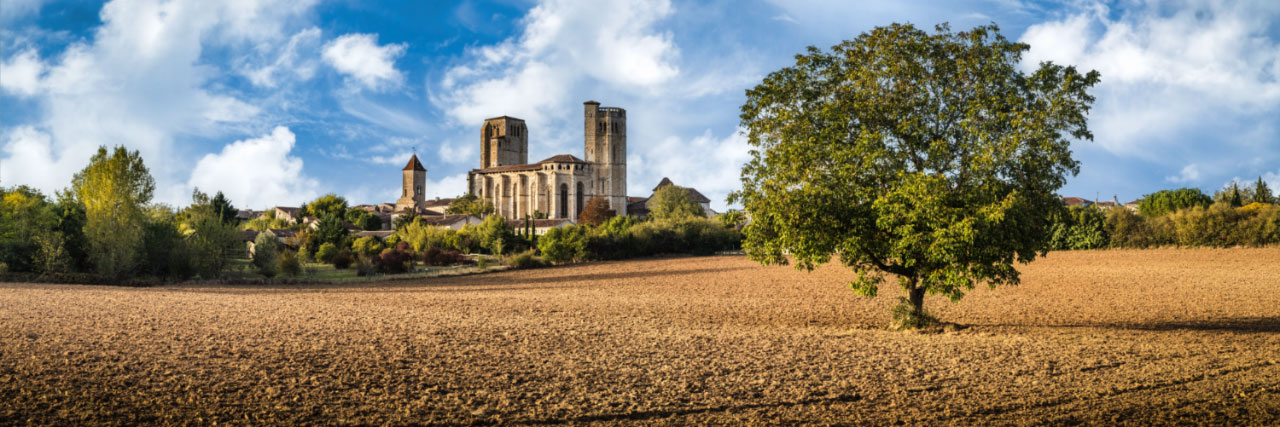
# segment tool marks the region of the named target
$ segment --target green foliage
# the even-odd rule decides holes
[[[351,266],[355,259],[355,255],[350,251],[346,249],[342,249],[330,258],[330,263],[332,263],[335,268],[341,270],[346,269]]]
[[[86,217],[84,206],[76,200],[70,191],[63,191],[58,193],[58,202],[51,207],[55,218],[54,228],[63,238],[63,247],[66,252],[68,269],[72,271],[83,271],[89,269],[88,258],[88,244],[84,232]]]
[[[455,198],[446,210],[446,214],[470,214],[482,218],[494,213],[495,209],[492,203],[480,200],[478,196],[468,193]]]
[[[318,219],[314,232],[314,241],[318,244],[329,243],[335,245],[341,245],[343,241],[348,235],[349,231],[344,225],[340,216],[332,213],[326,213]]]
[[[667,185],[657,188],[648,202],[649,217],[659,221],[680,220],[692,217],[702,217],[706,215],[700,204],[694,201],[688,189],[673,185]]]
[[[275,276],[279,271],[280,263],[279,265],[280,250],[277,238],[272,232],[259,232],[254,241],[254,251],[252,255],[252,263],[258,269],[259,273],[268,278]]]
[[[1053,215],[1052,233],[1050,239],[1050,248],[1055,249],[1095,249],[1107,247],[1109,242],[1106,224],[1106,217],[1100,208],[1092,206],[1073,206],[1060,213]]]
[[[546,262],[540,257],[536,256],[534,249],[530,249],[510,257],[507,263],[511,268],[518,269],[525,269],[542,267],[546,265]]]
[[[506,250],[521,250],[525,243],[524,239],[517,236],[507,220],[498,215],[491,215],[486,217],[475,231],[475,236],[480,247],[488,250],[495,255],[501,255]]]
[[[261,215],[248,221],[243,225],[242,229],[246,230],[263,231],[269,229],[292,229],[296,228],[296,224],[284,218],[278,218],[274,209],[263,211]]]
[[[382,227],[382,220],[372,213],[358,208],[351,208],[346,211],[345,218],[346,221],[359,227],[363,230],[370,231],[380,230]]]
[[[320,245],[315,255],[317,261],[324,263],[330,263],[332,259],[338,252],[337,247],[332,243],[327,242]]]
[[[746,223],[746,217],[744,212],[739,210],[730,210],[726,212],[715,216],[716,221],[728,228],[741,229]]]
[[[587,247],[589,239],[590,227],[583,225],[568,225],[550,229],[547,233],[539,238],[538,249],[546,261],[558,264],[588,260],[588,254]]]
[[[284,251],[279,258],[279,270],[281,274],[290,277],[298,277],[302,272],[302,264],[297,253],[290,251]]]
[[[151,201],[155,185],[138,151],[131,152],[120,146],[110,152],[101,146],[86,168],[75,175],[72,184],[76,198],[84,205],[86,215],[85,234],[89,248],[89,258],[96,273],[108,278],[123,278],[132,272],[138,265],[143,248],[144,217],[142,208]]]
[[[1277,200],[1272,191],[1264,180],[1259,176],[1253,188],[1253,201],[1257,203],[1270,204],[1276,204]]]
[[[185,220],[180,226],[192,255],[192,263],[201,277],[206,279],[219,278],[230,263],[230,259],[237,254],[240,247],[240,236],[233,222],[227,222],[218,216],[217,205],[205,194],[196,189],[193,193],[193,203],[184,210]]]
[[[22,272],[38,271],[37,258],[41,250],[39,242],[51,239],[46,234],[53,233],[57,219],[46,198],[38,191],[29,187],[22,186],[11,189],[0,189],[0,261],[7,265],[9,271]]]
[[[143,232],[143,246],[140,273],[154,277],[181,280],[189,278],[196,274],[196,267],[193,262],[192,252],[177,220],[178,216],[170,207],[163,205],[155,205],[147,208]]]
[[[445,243],[447,235],[453,230],[443,227],[428,225],[424,221],[418,220],[409,223],[398,229],[396,233],[400,238],[400,241],[409,243],[415,253],[422,253],[431,248],[444,248],[447,244]]]
[[[1145,195],[1139,203],[1139,213],[1147,217],[1158,217],[1180,210],[1197,206],[1206,207],[1213,203],[1212,199],[1196,188],[1183,188],[1175,190],[1162,190],[1151,194]]]
[[[875,28],[826,52],[812,47],[791,66],[772,73],[748,93],[741,117],[753,152],[742,174],[743,189],[731,195],[730,202],[740,201],[753,220],[744,229],[744,247],[752,259],[765,264],[786,264],[792,256],[798,268],[811,269],[836,257],[859,276],[850,285],[862,295],[875,295],[885,273],[894,274],[919,313],[925,291],[957,300],[978,282],[993,286],[1020,282],[1014,261],[1029,262],[1048,247],[1051,215],[1062,207],[1055,193],[1079,167],[1069,151],[1072,140],[1092,138],[1085,117],[1094,98],[1087,91],[1100,80],[1097,72],[1080,73],[1073,67],[1042,63],[1029,75],[1018,71],[1028,45],[1007,40],[993,24],[954,34],[945,24],[931,35],[908,24]]]
[[[370,236],[367,236],[356,239],[351,248],[359,255],[371,256],[378,254],[383,248],[382,242],[377,238]]]
[[[340,219],[344,217],[348,209],[347,201],[342,197],[331,193],[320,197],[306,204],[300,208],[299,217],[311,217],[322,218],[328,215],[333,215]]]
[[[238,211],[231,203],[221,191],[218,191],[214,197],[210,201],[215,216],[225,224],[234,225],[238,223],[237,215]]]

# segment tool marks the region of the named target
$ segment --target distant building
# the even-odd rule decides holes
[[[425,180],[427,171],[414,153],[402,171],[403,184],[402,185],[402,197],[395,203],[395,211],[400,212],[421,212],[425,207]]]
[[[540,236],[545,234],[550,230],[554,228],[574,224],[569,219],[536,219],[532,220],[534,228],[534,234]],[[511,226],[518,233],[524,232],[526,225],[526,221],[522,219],[509,222]]]

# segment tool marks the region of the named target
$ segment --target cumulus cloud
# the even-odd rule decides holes
[[[437,198],[448,198],[455,197],[466,192],[467,175],[465,173],[445,177],[438,180],[428,180],[425,192],[426,197],[430,199]],[[397,189],[397,194],[399,193],[399,189]]]
[[[34,50],[26,50],[13,56],[7,61],[0,63],[0,86],[4,91],[20,96],[31,96],[37,94],[40,90],[40,81],[45,69],[45,65]]]
[[[1173,183],[1193,183],[1199,180],[1201,176],[1199,168],[1196,164],[1189,164],[1182,168],[1178,175],[1166,176],[1165,181]]]
[[[302,173],[303,162],[300,158],[290,155],[297,138],[287,127],[278,126],[269,134],[256,138],[237,141],[227,145],[218,153],[207,154],[199,160],[191,174],[188,185],[209,193],[221,191],[237,205],[245,207],[260,208],[278,205],[297,205],[313,198],[319,194],[317,182]]]
[[[232,131],[257,117],[261,109],[209,84],[217,70],[200,62],[207,43],[222,46],[253,46],[278,43],[285,39],[284,22],[310,7],[313,1],[212,2],[198,1],[116,0],[104,5],[99,15],[102,23],[90,37],[44,59],[27,51],[5,60],[5,91],[28,93],[38,108],[35,121],[26,124],[46,135],[48,139],[25,137],[10,140],[0,156],[10,184],[32,184],[49,193],[68,184],[74,171],[82,169],[98,145],[122,145],[141,152],[157,181],[157,201],[176,204],[188,203],[190,189],[184,186],[191,166],[177,142],[190,137],[213,137]],[[10,84],[10,64],[26,70],[15,83]],[[47,155],[32,154],[46,149]]]
[[[402,73],[395,68],[395,60],[404,54],[407,45],[401,44],[389,44],[381,46],[377,44],[378,35],[374,34],[346,34],[324,45],[323,54],[324,61],[340,72],[347,75],[366,88],[372,90],[378,90],[401,85],[404,79]]]
[[[1238,136],[1220,141],[1244,152],[1249,147],[1263,147],[1276,136],[1273,131],[1257,132],[1263,126],[1280,110],[1280,43],[1272,32],[1274,18],[1280,11],[1280,2],[1211,2],[1183,1],[1171,7],[1141,3],[1124,10],[1114,10],[1102,3],[1090,3],[1062,19],[1030,26],[1020,40],[1032,45],[1022,64],[1028,69],[1045,60],[1100,71],[1103,82],[1094,90],[1098,100],[1089,120],[1098,144],[1112,153],[1176,165],[1213,152],[1221,153],[1222,146],[1169,151],[1171,143],[1180,143],[1191,132]]]
[[[716,137],[709,129],[694,138],[668,137],[657,144],[645,147],[638,153],[634,152],[628,155],[628,192],[632,195],[648,195],[656,184],[664,177],[668,177],[678,185],[695,188],[711,199],[711,207],[720,212],[727,208],[726,199],[729,193],[738,189],[742,166],[750,159],[750,148],[744,135],[739,131],[723,137]]]
[[[583,82],[596,82],[635,92],[652,92],[680,73],[674,62],[679,53],[671,34],[657,29],[657,24],[674,12],[668,0],[612,0],[593,3],[591,8],[569,0],[549,0],[533,8],[523,20],[525,28],[521,35],[498,44],[468,49],[468,60],[449,69],[441,82],[441,92],[433,96],[433,101],[455,119],[464,124],[476,123],[494,114],[508,114],[541,123],[551,109],[564,109],[571,88]]]
[[[55,157],[52,149],[51,136],[30,126],[19,126],[6,133],[3,137],[3,148],[0,152],[0,185],[25,184],[42,190],[47,194],[52,194],[54,190],[70,186],[70,174],[83,168],[71,165]],[[40,165],[46,167],[34,168],[27,165]]]

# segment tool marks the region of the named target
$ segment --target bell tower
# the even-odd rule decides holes
[[[585,160],[593,165],[594,185],[590,192],[596,195],[605,197],[609,202],[609,206],[619,215],[626,215],[626,110],[615,107],[601,107],[599,102],[587,101],[584,105],[584,130]]]
[[[402,171],[403,178],[402,185],[402,196],[396,203],[396,211],[411,211],[416,212],[425,206],[425,184],[426,170],[421,163],[415,153]]]

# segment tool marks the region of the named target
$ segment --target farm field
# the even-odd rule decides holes
[[[1057,252],[1024,267],[1022,286],[975,290],[957,304],[930,295],[925,308],[964,329],[934,335],[884,331],[899,290],[887,283],[875,299],[860,298],[847,288],[848,270],[829,266],[808,274],[786,267],[762,267],[741,256],[652,259],[384,283],[311,286],[178,286],[143,288],[0,283],[0,423],[37,425],[171,423],[229,424],[780,424],[1033,425],[1280,424],[1280,248]]]

